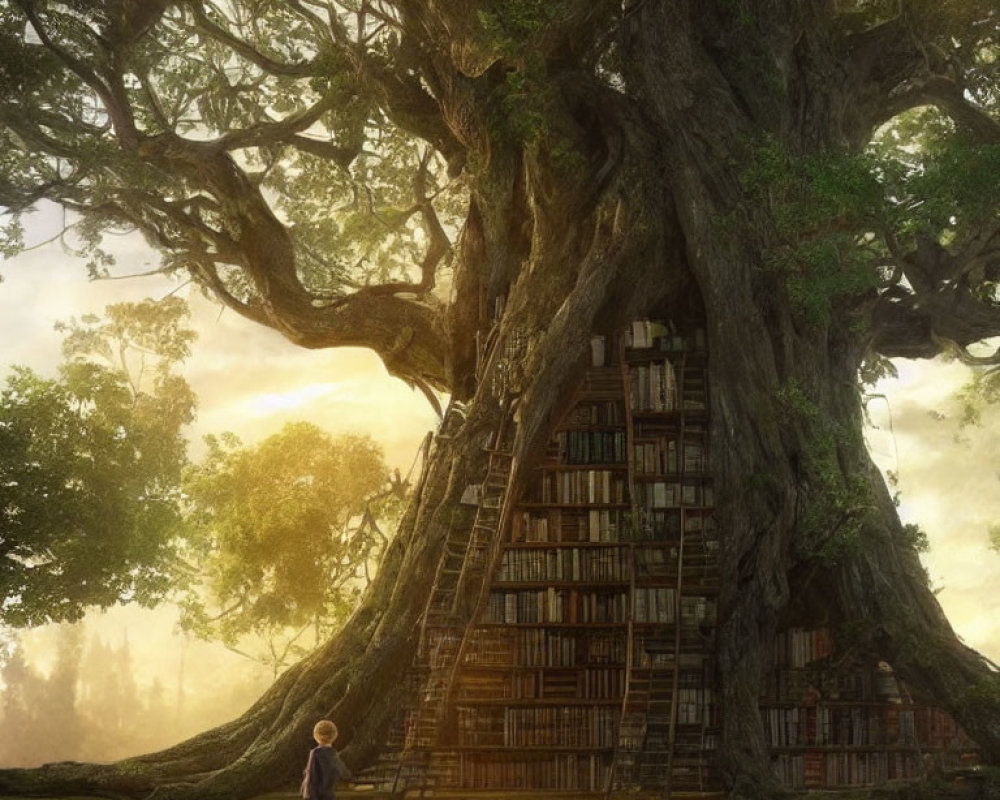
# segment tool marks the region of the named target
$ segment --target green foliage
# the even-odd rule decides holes
[[[541,65],[536,64],[533,68],[508,72],[500,94],[499,107],[493,119],[494,132],[510,140],[533,144],[547,136],[549,132],[545,107],[546,87]]]
[[[920,109],[903,115],[881,130],[867,151],[858,154],[836,153],[793,156],[774,139],[767,139],[754,149],[754,162],[741,177],[753,201],[768,209],[774,232],[765,248],[766,264],[784,281],[792,307],[802,319],[814,324],[828,324],[843,306],[874,293],[893,272],[903,253],[913,250],[921,237],[947,244],[968,239],[993,221],[1000,201],[1000,146],[974,142],[956,132],[953,124],[935,111]],[[983,265],[965,278],[978,298],[990,304],[998,301],[998,279]]]
[[[293,423],[254,447],[243,447],[232,434],[206,437],[209,451],[203,462],[190,468],[184,482],[187,505],[185,540],[188,560],[195,565],[193,581],[184,594],[182,626],[203,638],[219,640],[240,652],[270,664],[275,671],[297,659],[341,624],[353,608],[387,542],[378,525],[400,513],[404,486],[391,482],[380,448],[367,437],[344,435],[334,438],[309,423]],[[266,653],[251,654],[256,639],[266,643]]]
[[[974,372],[972,377],[964,387],[958,392],[958,399],[961,405],[961,414],[960,425],[965,426],[982,424],[982,417],[986,406],[995,404],[1000,401],[1000,371],[995,367]]]
[[[997,184],[1000,173],[1000,145],[979,143],[957,131],[953,123],[934,109],[922,108],[905,113],[878,132],[869,150],[874,172],[883,188],[896,234],[904,240],[915,235],[924,235],[946,242],[955,241],[973,232],[995,216],[1000,194]]]
[[[141,4],[126,14],[119,2],[96,0],[83,4],[32,3],[52,47],[43,46],[18,4],[0,5],[0,206],[23,213],[43,196],[72,206],[75,218],[68,241],[86,258],[91,276],[107,275],[115,262],[101,243],[105,234],[140,229],[162,253],[164,270],[197,270],[210,263],[228,293],[244,302],[258,299],[259,288],[242,269],[250,257],[244,233],[259,221],[246,218],[249,199],[281,220],[294,248],[296,276],[319,302],[337,299],[371,283],[413,281],[427,248],[422,224],[431,205],[449,231],[459,227],[444,161],[380,110],[381,95],[358,71],[362,61],[377,71],[397,57],[400,44],[395,25],[385,25],[370,16],[363,46],[355,40],[358,10],[352,2],[330,4],[330,25],[317,25],[313,11],[294,4],[248,0],[223,4]],[[0,232],[0,252],[11,254],[22,248],[15,219]],[[223,177],[211,167],[206,141],[215,142],[233,173]],[[399,91],[412,93],[415,104],[434,101],[413,77]],[[79,69],[54,55],[53,47],[74,53]],[[422,170],[422,192],[417,197],[414,176]],[[130,19],[143,18],[143,24],[132,32]],[[293,123],[304,115],[313,121],[306,126]],[[159,147],[167,137],[174,143],[169,150]],[[115,86],[114,103],[104,86]]]
[[[901,530],[904,544],[908,547],[920,553],[925,553],[929,551],[930,545],[928,537],[926,533],[919,525],[912,523],[907,523],[903,525]]]
[[[0,559],[1,621],[12,626],[26,626],[80,618],[89,606],[105,607],[124,602],[154,605],[167,591],[174,558],[170,540],[179,522],[179,481],[187,450],[180,429],[193,418],[194,398],[186,382],[172,371],[187,350],[177,342],[190,341],[191,335],[181,324],[187,309],[177,300],[157,309],[150,303],[109,305],[105,319],[91,317],[63,326],[66,358],[56,379],[46,379],[24,367],[13,367],[0,394],[0,532],[5,558]]]
[[[876,511],[870,487],[863,469],[845,470],[842,464],[842,455],[863,452],[860,433],[836,422],[813,401],[798,382],[791,380],[779,387],[775,392],[777,404],[789,425],[793,425],[800,431],[805,447],[800,460],[799,486],[804,495],[799,518],[800,542],[809,550],[808,554],[835,563],[848,553],[856,552],[863,544],[861,534]]]
[[[988,531],[988,535],[991,549],[1000,552],[1000,524],[994,524],[989,526]]]
[[[859,373],[859,381],[864,386],[870,387],[887,378],[897,378],[900,374],[891,360],[877,354],[870,354],[862,363]]]
[[[531,50],[533,41],[563,16],[566,0],[498,0],[491,5],[491,11],[479,11],[480,23],[497,51],[507,57],[519,58]]]
[[[994,673],[982,677],[966,690],[963,701],[979,718],[986,718],[1000,714],[1000,675]]]
[[[754,200],[764,202],[770,211],[775,229],[775,241],[766,251],[768,267],[783,278],[794,310],[805,320],[814,324],[828,324],[841,304],[874,291],[878,283],[881,249],[871,247],[870,230],[881,230],[886,205],[884,195],[869,156],[826,155],[794,158],[774,140],[768,140],[756,150],[754,164],[743,173],[743,181]]]

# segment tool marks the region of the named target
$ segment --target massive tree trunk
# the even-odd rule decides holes
[[[449,528],[464,516],[459,500],[466,486],[483,479],[484,445],[500,414],[494,373],[475,373],[471,333],[491,324],[480,309],[505,296],[498,336],[523,345],[516,363],[502,362],[504,383],[520,396],[515,452],[523,474],[536,459],[582,374],[592,333],[613,333],[655,306],[703,305],[709,355],[713,455],[723,548],[718,651],[724,733],[719,756],[726,786],[749,797],[773,790],[757,700],[766,654],[778,626],[798,618],[852,632],[854,648],[888,662],[918,693],[951,712],[992,762],[1000,761],[1000,690],[986,662],[957,639],[944,617],[863,442],[858,370],[882,330],[854,325],[847,311],[871,313],[880,301],[874,289],[831,299],[831,315],[804,319],[782,275],[766,265],[777,236],[769,212],[742,179],[767,141],[797,155],[849,151],[864,144],[885,113],[872,87],[924,57],[892,30],[864,30],[862,39],[838,39],[829,24],[833,6],[819,2],[699,3],[632,2],[616,22],[623,71],[605,81],[566,58],[543,64],[545,128],[515,138],[493,111],[512,66],[483,56],[476,35],[455,22],[464,14],[432,4],[400,4],[429,31],[452,38],[446,52],[465,72],[444,95],[443,114],[466,152],[472,204],[457,256],[454,309],[443,337],[451,342],[450,386],[464,413],[449,413],[433,441],[415,498],[367,596],[341,634],[282,677],[244,717],[165,751],[105,766],[67,764],[0,774],[0,791],[36,794],[81,790],[178,799],[242,798],[295,781],[314,721],[325,715],[338,721],[346,761],[357,769],[375,757],[404,694],[431,578]],[[910,351],[932,352],[930,331],[915,326]],[[567,24],[561,51],[572,54],[573,25]],[[570,21],[582,28],[593,22],[582,12]]]

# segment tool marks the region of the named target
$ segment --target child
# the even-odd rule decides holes
[[[305,770],[301,790],[302,797],[311,800],[335,800],[334,787],[337,779],[349,779],[351,774],[332,745],[338,734],[337,727],[332,721],[323,719],[316,723],[313,732],[313,736],[318,746],[311,750]]]

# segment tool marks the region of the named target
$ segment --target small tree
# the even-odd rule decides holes
[[[406,489],[398,480],[392,481],[380,448],[369,438],[347,434],[334,438],[310,423],[293,423],[254,447],[244,447],[233,434],[205,437],[210,451],[202,463],[189,469],[184,482],[187,502],[185,537],[188,559],[199,566],[182,600],[182,626],[204,639],[217,639],[236,652],[269,665],[275,674],[329,636],[348,616],[371,577],[370,570],[388,542],[380,526],[395,519]]]

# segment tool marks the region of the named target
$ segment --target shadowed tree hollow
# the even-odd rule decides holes
[[[329,714],[340,723],[345,760],[356,767],[372,762],[404,685],[436,566],[464,488],[484,478],[483,445],[503,413],[495,388],[502,383],[518,395],[513,491],[515,496],[586,370],[591,336],[614,333],[657,308],[703,305],[709,364],[715,494],[721,539],[717,656],[723,721],[718,768],[728,789],[758,795],[770,786],[767,744],[757,705],[762,669],[777,627],[791,614],[850,629],[855,648],[890,662],[906,683],[955,716],[991,763],[1000,759],[1000,683],[987,661],[957,640],[928,587],[917,553],[862,442],[861,376],[884,369],[888,357],[929,358],[945,352],[988,366],[994,359],[968,347],[998,334],[1000,123],[996,112],[1000,17],[992,0],[757,0],[508,0],[66,1],[12,0],[0,9],[1,204],[17,212],[45,198],[63,204],[96,276],[110,268],[100,246],[101,232],[139,230],[163,254],[162,271],[186,275],[225,306],[305,347],[363,346],[377,351],[392,374],[453,404],[441,434],[431,441],[423,478],[371,589],[341,634],[287,673],[241,718],[166,751],[107,766],[69,765],[0,774],[4,792],[82,791],[199,799],[244,797],[294,780],[312,721]],[[516,360],[490,357],[497,345],[518,341]],[[17,251],[17,225],[6,228],[5,249]]]

